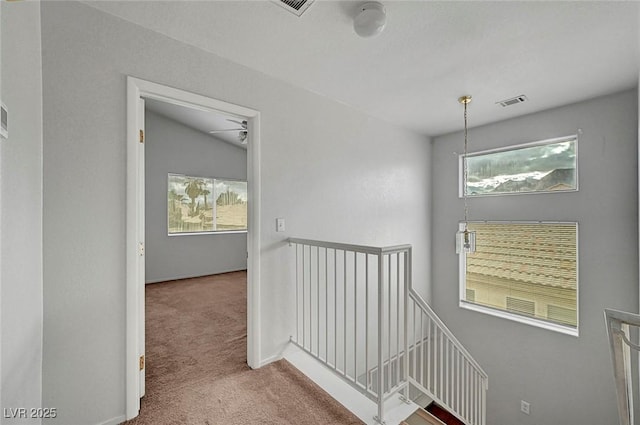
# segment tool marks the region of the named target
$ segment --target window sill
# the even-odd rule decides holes
[[[166,234],[170,237],[181,236],[191,236],[210,235],[214,235],[237,234],[246,234],[248,230],[228,230],[226,231],[221,231],[199,232],[194,232],[174,233],[170,233]]]
[[[459,301],[460,308],[486,314],[493,316],[544,329],[572,336],[577,337],[579,336],[579,332],[578,328],[574,328],[537,319],[510,313],[508,312],[495,309],[463,301]]]

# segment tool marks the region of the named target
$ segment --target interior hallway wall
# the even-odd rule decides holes
[[[0,185],[0,405],[2,398],[2,387],[1,383],[2,369],[2,223],[1,213],[2,209],[2,197],[1,182]],[[3,7],[0,3],[0,100],[2,97],[2,67],[3,69],[2,54],[3,49],[2,46],[2,11]],[[0,183],[2,180],[2,149],[0,145]],[[0,417],[0,425],[2,424],[2,420]]]
[[[2,99],[8,108],[9,139],[0,141],[1,179],[1,227],[2,243],[0,276],[1,348],[1,392],[0,405],[4,408],[41,408],[42,391],[43,326],[42,203],[43,186],[42,177],[42,98],[40,2],[1,2],[2,61]],[[40,424],[40,418],[25,418],[2,418],[2,424]]]
[[[435,138],[433,145],[433,178],[439,182],[434,186],[433,235],[433,297],[435,310],[488,373],[489,382],[487,423],[494,425],[558,425],[609,424],[617,420],[613,374],[603,311],[607,307],[638,313],[638,97],[636,89],[468,130],[471,152],[578,134],[578,166],[579,188],[577,192],[481,197],[469,199],[469,220],[536,221],[577,221],[579,225],[579,338],[459,308],[458,303],[458,257],[455,252],[455,234],[459,221],[463,219],[463,200],[458,198],[458,171],[456,151],[460,152],[464,135],[459,132]],[[531,402],[531,416],[520,413],[520,400]]]
[[[243,270],[247,269],[247,233],[168,236],[167,197],[167,174],[172,173],[201,177],[243,180],[247,179],[247,150],[204,134],[146,109],[145,122],[146,131],[145,146],[145,250],[146,282],[148,283]]]
[[[363,114],[348,107],[94,9],[87,4],[59,1],[42,3],[42,27],[45,141],[44,148],[45,176],[44,258],[45,264],[45,339],[43,397],[45,405],[59,407],[58,418],[50,423],[81,425],[115,423],[124,416],[125,307],[126,75],[130,75],[261,111],[261,229],[260,302],[261,360],[277,359],[295,328],[293,302],[295,296],[290,270],[293,254],[285,239],[291,236],[357,244],[388,245],[407,243],[414,245],[414,281],[424,295],[429,296],[430,147],[427,138]],[[286,218],[286,232],[276,233],[275,217]],[[63,225],[73,220],[72,232]]]

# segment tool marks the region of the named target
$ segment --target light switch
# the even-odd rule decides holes
[[[284,232],[285,230],[285,219],[283,218],[276,218],[276,231],[279,232]]]

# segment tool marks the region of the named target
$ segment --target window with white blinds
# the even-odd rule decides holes
[[[537,222],[469,222],[468,229],[476,233],[476,252],[460,255],[460,281],[461,306],[520,321],[577,335],[578,321],[577,223]]]

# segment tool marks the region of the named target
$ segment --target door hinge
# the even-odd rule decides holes
[[[139,141],[140,143],[144,143],[144,132],[141,128],[139,131]]]
[[[139,370],[144,370],[145,366],[145,356],[143,355],[139,357]]]
[[[144,256],[145,252],[145,247],[143,242],[140,242],[139,245],[139,256]]]

